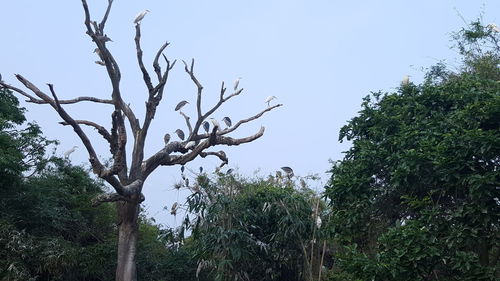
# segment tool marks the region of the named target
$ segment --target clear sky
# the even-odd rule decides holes
[[[145,9],[151,10],[142,23],[142,43],[148,68],[157,49],[165,40],[172,43],[165,54],[171,59],[196,59],[195,71],[204,88],[205,105],[215,102],[222,80],[231,85],[237,76],[243,77],[240,84],[245,90],[241,96],[227,103],[214,117],[230,116],[234,121],[250,116],[265,108],[264,99],[273,94],[283,106],[239,130],[234,136],[253,135],[262,125],[267,128],[264,136],[255,142],[226,150],[230,159],[230,166],[246,176],[258,175],[265,176],[284,166],[291,166],[297,175],[319,174],[323,180],[314,187],[320,188],[328,178],[329,159],[338,160],[349,146],[338,142],[338,130],[360,109],[361,99],[372,91],[391,91],[398,86],[403,76],[409,74],[415,83],[421,82],[425,68],[443,59],[452,67],[458,65],[456,52],[451,49],[450,33],[466,26],[459,13],[468,23],[484,13],[484,23],[500,21],[500,0],[478,1],[425,0],[419,1],[255,0],[251,1],[153,0],[133,1],[115,0],[106,32],[114,41],[107,44],[120,65],[122,72],[122,90],[124,99],[131,104],[138,116],[142,116],[147,93],[136,63],[133,20],[137,13]],[[85,33],[81,1],[0,0],[2,36],[0,68],[4,80],[19,87],[12,74],[20,73],[43,89],[46,83],[53,83],[61,99],[85,95],[109,98],[110,86],[104,68],[94,63],[97,58],[92,52],[95,47]],[[171,74],[165,95],[149,134],[147,156],[162,147],[164,134],[185,126],[182,117],[172,109],[181,100],[195,101],[195,88],[179,63]],[[186,192],[179,194],[171,188],[180,178],[179,167],[158,169],[145,183],[146,208],[159,222],[172,226],[179,224],[162,207],[182,199]],[[48,138],[60,140],[59,155],[76,144],[83,147],[71,128],[58,125],[59,117],[49,106],[23,104],[28,110],[28,118],[37,121]],[[91,119],[109,127],[111,109],[105,105],[81,104],[66,107],[76,119]],[[88,0],[94,19],[100,20],[107,4],[106,0]],[[198,160],[186,166],[196,171],[200,165],[210,172],[220,163],[215,158]],[[88,130],[103,158],[107,158],[109,152],[98,134]],[[81,147],[70,158],[77,164],[86,163],[88,155]],[[187,105],[185,113],[192,114],[195,107]]]

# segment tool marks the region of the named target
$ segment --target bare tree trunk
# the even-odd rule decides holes
[[[137,280],[136,267],[136,252],[138,236],[138,223],[139,203],[131,202],[118,202],[117,205],[120,222],[119,229],[118,251],[116,275],[116,281],[133,281]]]

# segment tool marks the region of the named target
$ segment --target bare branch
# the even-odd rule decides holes
[[[279,104],[272,106],[265,109],[255,115],[245,119],[239,121],[233,126],[217,132],[217,135],[225,135],[230,133],[234,131],[241,125],[257,119],[259,118],[267,112],[268,112],[276,108],[283,106],[282,104]],[[197,141],[200,140],[208,138],[213,134],[213,132],[209,134],[202,134],[193,136],[191,140]]]
[[[241,125],[257,119],[261,117],[264,113],[268,112],[276,108],[283,106],[283,104],[278,104],[271,107],[269,107],[257,114],[253,116],[246,119],[241,120],[237,122],[234,126],[226,129],[219,134],[224,135],[234,131],[235,130]]]
[[[221,168],[225,165],[227,165],[229,160],[228,159],[225,152],[223,151],[219,151],[217,152],[201,152],[199,155],[203,158],[204,158],[210,155],[215,156],[217,156],[222,162],[219,168]]]
[[[80,102],[85,101],[107,104],[113,104],[113,100],[94,98],[96,97],[85,96],[81,96],[83,97],[78,97],[73,99],[65,100],[59,100],[60,105],[61,104],[71,104]],[[12,90],[28,98],[27,102],[39,104],[46,104],[49,103],[41,99],[38,99],[33,96],[32,96],[20,89],[0,81],[0,85],[4,87]]]
[[[48,84],[50,90],[53,98],[50,103],[53,107],[58,113],[62,119],[72,126],[74,131],[80,138],[87,150],[89,154],[89,162],[91,163],[94,173],[100,177],[106,180],[118,193],[123,194],[123,188],[119,181],[105,169],[105,167],[101,164],[93,147],[90,141],[79,125],[75,121],[60,105],[52,84]],[[50,99],[46,94],[41,93],[36,93],[40,98],[42,94],[46,97]],[[28,82],[30,81],[24,80]]]
[[[178,164],[184,165],[194,159],[206,149],[212,146],[219,145],[224,145],[233,146],[254,141],[262,136],[264,132],[264,127],[260,127],[262,128],[255,134],[248,137],[236,139],[231,137],[219,136],[212,131],[210,138],[200,142],[190,151],[186,150],[181,142],[172,142],[162,149],[153,155],[143,163],[142,168],[144,179],[148,177],[151,172],[155,170],[159,166],[170,166]],[[179,155],[172,155],[173,152],[180,152],[185,154]]]
[[[182,115],[185,119],[185,121],[189,131],[189,135],[187,139],[189,141],[193,133],[192,127],[190,123],[190,117],[185,114],[184,112],[180,111],[179,110],[180,115]]]
[[[138,120],[132,110],[124,102],[121,96],[119,85],[121,78],[121,73],[118,64],[107,48],[104,40],[99,40],[105,35],[103,30],[99,30],[99,33],[94,32],[91,25],[91,18],[89,8],[86,0],[81,0],[85,15],[85,25],[87,29],[87,33],[95,43],[99,50],[102,61],[105,63],[109,78],[110,78],[113,90],[112,95],[113,102],[116,108],[114,109],[123,110],[129,122],[133,132],[136,133],[140,128]],[[111,7],[112,1],[108,1],[108,11]],[[104,26],[106,15],[102,22],[102,29]]]
[[[92,199],[91,203],[92,207],[96,207],[106,202],[128,201],[129,201],[127,198],[117,193],[104,193],[106,194],[101,194]]]
[[[189,69],[187,64],[183,59],[183,61],[185,68],[186,73],[188,73],[200,92],[203,88],[203,87],[200,82],[199,82],[195,76],[193,71],[194,67],[194,59],[192,59],[190,68]]]
[[[25,101],[39,104],[42,104],[47,103],[44,100],[38,99],[30,95],[24,91],[18,88],[5,83],[1,81],[0,80],[0,85],[4,87],[5,88],[12,90],[28,98],[29,99]]]
[[[154,94],[153,89],[153,85],[152,85],[150,76],[145,67],[143,61],[143,52],[141,48],[140,42],[141,36],[140,25],[136,23],[135,30],[136,28],[136,33],[135,40],[137,57],[138,63],[141,71],[143,75],[143,79],[145,83],[148,90],[150,96]]]
[[[65,100],[59,100],[59,103],[62,104],[71,104],[80,102],[85,101],[93,102],[97,103],[110,104],[114,104],[112,100],[106,99],[101,99],[93,97],[85,96],[81,96],[83,97],[78,97],[73,99]]]
[[[95,128],[103,137],[105,139],[110,143],[112,142],[112,138],[110,133],[102,126],[94,122],[86,120],[75,120],[76,123],[79,124],[90,126]],[[66,126],[71,124],[67,123],[69,122],[64,121],[58,123],[62,125]]]
[[[113,1],[114,0],[108,0],[108,6],[104,16],[100,24],[99,25],[99,31],[101,35],[104,34],[104,27],[110,12]]]
[[[164,50],[169,44],[168,42],[165,42],[160,48],[157,53],[154,59],[153,66],[154,69],[156,74],[157,74],[158,82],[161,82],[162,80],[161,68],[158,61],[160,56]],[[165,59],[167,58],[165,57],[164,57]],[[168,64],[168,59],[167,62]],[[168,70],[168,67],[167,68]]]
[[[116,110],[112,114],[112,128],[111,132],[112,140],[110,143],[110,151],[113,156],[114,161],[113,166],[111,170],[119,176],[119,179],[123,182],[128,182],[126,159],[126,150],[127,136],[121,112]]]

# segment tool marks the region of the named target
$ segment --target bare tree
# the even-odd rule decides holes
[[[241,94],[244,90],[235,88],[233,93],[227,93],[223,82],[220,90],[218,102],[205,112],[202,108],[202,96],[203,86],[196,77],[194,71],[194,59],[189,64],[184,61],[184,69],[197,88],[196,105],[197,115],[194,122],[181,111],[189,131],[184,141],[170,141],[169,136],[165,137],[165,146],[147,159],[144,155],[144,148],[148,130],[163,96],[164,89],[170,72],[177,61],[171,61],[163,54],[169,43],[165,43],[159,48],[153,61],[154,76],[158,82],[154,82],[144,64],[141,46],[141,25],[139,19],[135,25],[135,42],[138,65],[142,73],[143,80],[148,90],[144,120],[141,124],[130,106],[123,100],[120,87],[121,73],[117,62],[106,45],[110,40],[104,30],[114,0],[109,0],[105,14],[100,22],[93,21],[86,0],[82,0],[85,19],[86,32],[96,46],[96,52],[100,58],[99,64],[105,66],[112,85],[111,99],[84,96],[66,100],[59,100],[53,84],[48,84],[49,95],[21,75],[14,75],[29,91],[24,90],[1,81],[0,85],[14,91],[27,98],[27,102],[39,104],[49,104],[63,120],[60,124],[71,127],[81,140],[89,155],[89,161],[94,173],[112,186],[114,192],[94,198],[92,204],[96,206],[105,202],[116,202],[119,221],[118,255],[117,259],[116,280],[136,280],[136,250],[138,235],[138,221],[139,205],[144,199],[142,189],[145,181],[152,172],[160,166],[184,165],[199,156],[203,157],[214,156],[219,158],[222,166],[228,163],[228,159],[224,151],[210,151],[209,149],[217,145],[233,146],[254,141],[263,135],[264,127],[254,134],[244,138],[233,138],[228,135],[244,124],[259,118],[265,113],[281,106],[281,104],[268,107],[255,115],[237,122],[233,125],[224,129],[214,126],[210,132],[200,133],[201,124],[208,118],[225,102]],[[92,102],[113,107],[110,130],[90,120],[78,120],[73,118],[62,105],[81,103],[79,102]],[[97,155],[92,142],[82,128],[85,126],[93,128],[107,141],[113,161],[109,167],[103,165]],[[132,135],[133,147],[128,163],[126,147],[128,139],[126,122]],[[164,69],[160,64],[161,57],[164,61]]]

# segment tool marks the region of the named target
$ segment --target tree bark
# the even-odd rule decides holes
[[[116,281],[137,281],[136,266],[136,254],[138,235],[138,225],[139,203],[122,201],[117,203],[118,215],[120,221],[119,228],[118,251],[116,275]]]

